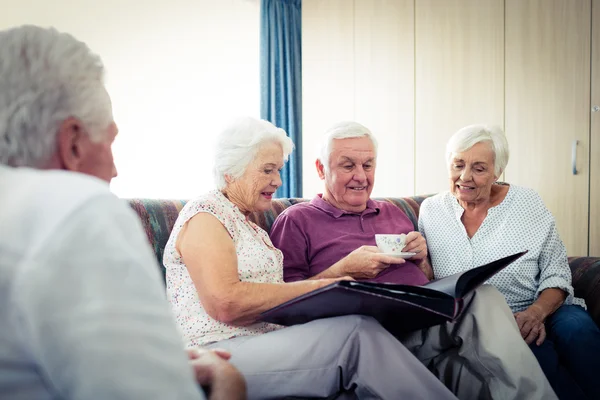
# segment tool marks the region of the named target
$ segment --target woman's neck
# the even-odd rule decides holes
[[[475,201],[464,201],[458,200],[459,204],[464,210],[472,213],[485,212],[492,207],[491,203],[490,198],[485,199],[479,199]]]
[[[226,198],[247,218],[251,213],[252,212],[248,210],[244,207],[243,207],[239,201],[238,202],[235,195],[232,196],[225,191],[221,189],[221,192],[224,196]]]
[[[509,185],[501,184],[493,184],[490,191],[490,195],[486,198],[478,199],[474,201],[462,201],[458,200],[459,204],[467,211],[473,213],[487,212],[491,208],[496,206],[502,202],[506,196],[509,189]]]

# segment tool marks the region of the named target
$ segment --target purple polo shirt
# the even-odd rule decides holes
[[[376,245],[374,234],[394,234],[407,233],[414,230],[414,226],[407,216],[395,205],[385,202],[369,200],[366,209],[360,213],[346,212],[331,205],[322,199],[321,195],[317,195],[312,201],[291,206],[282,212],[275,221],[270,232],[270,237],[274,245],[282,251],[284,256],[284,280],[288,282],[307,279],[325,270],[357,248],[363,245]],[[388,282],[400,284],[421,285],[429,281],[422,271],[408,259],[404,264],[392,265],[370,281],[375,282]]]

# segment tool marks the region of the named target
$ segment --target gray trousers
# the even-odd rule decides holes
[[[532,399],[557,399],[537,360],[521,336],[513,315],[502,294],[492,285],[484,285],[476,290],[467,309],[457,321],[414,332],[399,338],[404,345],[420,360],[449,388],[461,399]]]
[[[477,289],[468,307],[458,321],[414,332],[400,338],[404,346],[370,317],[350,316],[318,320],[253,337],[239,337],[212,344],[207,347],[220,347],[232,351],[232,362],[247,378],[249,399],[270,399],[290,397],[305,398],[326,398],[345,393],[363,399],[442,399],[455,398],[439,381],[443,383],[462,400],[489,399],[557,399],[532,352],[521,337],[512,313],[501,294],[493,286],[485,285]]]
[[[232,352],[231,361],[242,373],[246,379],[249,399],[312,398],[326,398],[344,394],[361,399],[424,399],[452,399],[456,398],[442,383],[393,336],[372,318],[361,316],[346,316],[313,321],[257,336],[239,337],[214,343],[208,346],[224,348]]]

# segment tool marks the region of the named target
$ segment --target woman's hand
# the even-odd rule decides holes
[[[420,232],[412,231],[414,232],[409,232],[406,236],[405,246],[402,251],[405,252],[411,252],[418,253],[414,256],[410,259],[417,260],[421,260],[426,258],[428,253],[427,250],[427,246],[425,238],[421,234]]]
[[[544,321],[545,319],[545,314],[541,307],[536,304],[532,304],[530,307],[523,311],[514,314],[515,319],[521,334],[526,343],[530,344],[535,341],[538,346],[542,344],[546,337],[546,333]]]

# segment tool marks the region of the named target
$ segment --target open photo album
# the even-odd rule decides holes
[[[462,313],[474,291],[491,277],[527,252],[523,251],[472,269],[430,282],[422,286],[402,285],[353,281],[339,281],[285,302],[261,314],[262,321],[288,326],[305,323],[315,319],[355,314],[371,316],[378,320],[385,328],[394,333],[408,332],[440,324],[449,321],[455,321]]]

